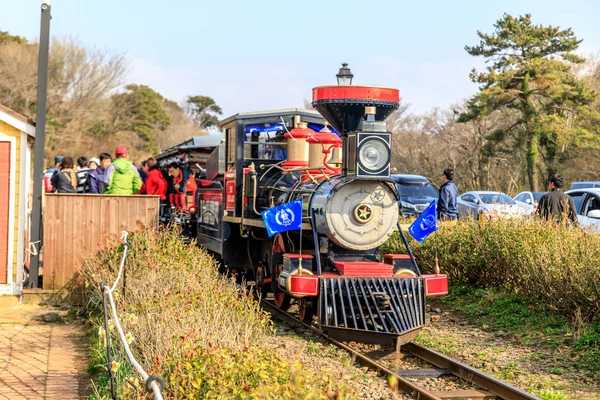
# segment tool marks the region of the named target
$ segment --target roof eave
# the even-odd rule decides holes
[[[30,119],[0,104],[0,120],[17,129],[22,132],[24,132],[31,137],[35,138],[35,123]]]

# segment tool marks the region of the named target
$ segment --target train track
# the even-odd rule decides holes
[[[534,396],[440,353],[415,343],[406,344],[402,346],[402,351],[435,367],[427,370],[417,370],[395,371],[385,365],[381,362],[353,348],[349,345],[332,338],[313,325],[305,323],[292,314],[281,310],[267,300],[261,300],[261,305],[263,309],[283,320],[299,326],[313,333],[347,352],[362,364],[376,371],[381,375],[393,377],[398,390],[419,400],[541,400]],[[445,375],[454,376],[482,389],[472,390],[438,391],[433,392],[424,387],[417,384],[409,379],[437,377]],[[410,371],[417,372],[412,375]]]

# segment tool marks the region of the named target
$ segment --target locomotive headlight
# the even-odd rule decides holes
[[[362,167],[370,172],[378,172],[387,166],[389,162],[389,151],[385,142],[378,138],[373,138],[364,141],[360,146],[359,153],[359,161],[362,165]]]

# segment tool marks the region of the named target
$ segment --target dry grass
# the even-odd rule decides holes
[[[597,278],[600,274],[600,236],[588,233],[580,229],[532,219],[514,219],[495,221],[467,221],[452,225],[442,225],[437,234],[439,260],[442,271],[448,273],[452,280],[478,287],[503,287],[515,293],[535,299],[576,319],[587,322],[600,312],[600,286]],[[425,272],[433,272],[436,238],[432,236],[421,245],[411,240],[413,250]],[[403,252],[403,247],[397,236],[386,244],[384,252]]]
[[[271,319],[259,307],[255,300],[237,290],[232,281],[219,277],[215,263],[210,255],[195,246],[184,244],[176,232],[167,230],[158,232],[145,232],[130,236],[131,248],[124,278],[118,286],[117,307],[124,331],[133,337],[132,349],[137,359],[147,371],[162,374],[168,382],[167,395],[174,399],[213,398],[310,398],[319,399],[334,395],[341,399],[349,392],[344,385],[331,376],[317,376],[297,363],[281,358],[268,342],[276,340]],[[100,282],[112,283],[115,279],[123,247],[117,245],[104,251],[84,266],[83,273],[88,289],[88,310],[95,332],[102,334],[103,330],[100,324],[101,299],[97,288]],[[93,373],[97,374],[98,399],[106,394],[106,368],[102,365],[105,355],[102,338],[95,334],[92,340]],[[128,381],[135,376],[127,366],[120,351],[116,351],[114,355],[124,370],[118,372],[119,398],[138,398],[142,393],[139,382],[132,384]]]
[[[157,358],[178,357],[182,355],[182,339],[191,347],[204,347],[209,346],[235,348],[247,347],[250,343],[259,344],[271,331],[269,317],[259,309],[258,304],[234,289],[230,281],[217,278],[214,260],[203,250],[184,244],[177,235],[171,232],[147,233],[131,236],[131,247],[126,268],[126,275],[117,288],[117,306],[126,312],[121,316],[124,330],[133,334],[136,339],[136,346],[142,362],[147,364]],[[111,284],[115,278],[121,249],[113,249],[104,252],[84,268],[84,277],[94,288],[102,281]],[[99,305],[101,300],[97,291],[91,291],[91,303]],[[126,286],[123,290],[123,281]]]

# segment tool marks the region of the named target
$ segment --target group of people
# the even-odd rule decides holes
[[[566,216],[572,224],[577,222],[577,213],[573,199],[562,191],[565,182],[563,177],[560,174],[556,173],[549,178],[548,185],[548,193],[544,194],[540,200],[536,212],[538,217],[544,220],[551,220],[559,222]],[[442,185],[439,191],[439,198],[437,204],[437,211],[438,219],[445,221],[450,221],[457,220],[458,216],[457,201],[458,193],[458,189],[454,182],[454,169],[448,168],[443,171],[442,178]]]
[[[55,156],[55,166],[45,171],[46,192],[63,193],[78,193],[124,195],[143,194],[160,196],[161,204],[167,203],[184,206],[188,192],[195,192],[196,186],[194,175],[190,170],[177,163],[171,163],[166,169],[161,169],[158,162],[155,158],[149,158],[141,163],[139,169],[130,161],[127,147],[120,146],[115,150],[115,159],[108,153],[103,153],[98,157],[87,158],[82,156],[77,159],[77,166],[72,157]],[[168,199],[167,194],[173,195]]]

